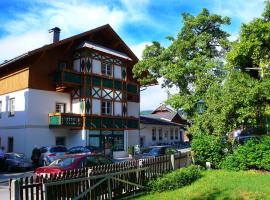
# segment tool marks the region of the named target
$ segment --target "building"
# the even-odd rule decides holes
[[[5,62],[0,67],[0,146],[4,146],[6,152],[21,152],[29,156],[34,146],[55,145],[64,145],[68,147],[79,145],[90,145],[99,147],[107,154],[118,156],[125,154],[128,146],[139,144],[139,130],[140,90],[138,82],[133,78],[132,67],[139,61],[136,56],[108,24],[60,41],[60,28],[50,29],[52,43]]]
[[[154,145],[165,144],[179,144],[188,141],[188,139],[186,136],[186,127],[188,123],[179,113],[174,111],[163,104],[159,106],[159,107],[149,114],[140,116],[140,145],[145,147]]]

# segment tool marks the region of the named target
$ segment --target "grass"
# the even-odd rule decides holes
[[[236,172],[220,170],[209,170],[204,172],[203,173],[203,177],[195,182],[189,186],[172,191],[157,193],[150,194],[139,197],[138,200],[207,200],[219,200],[223,199],[230,200],[252,200],[256,199],[261,200],[268,199],[270,200],[270,174],[256,172],[254,171],[244,171]]]

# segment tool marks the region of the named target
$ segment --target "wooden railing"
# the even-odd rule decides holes
[[[65,113],[49,113],[49,125],[52,126],[73,127],[78,127],[78,128],[82,127],[83,123],[83,120],[81,116],[77,114]]]
[[[82,168],[78,170],[69,171],[65,173],[52,175],[53,176],[28,177],[15,180],[12,181],[12,186],[11,190],[13,195],[13,199],[20,200],[39,200],[82,199],[117,199],[137,194],[141,192],[145,191],[147,182],[158,176],[176,169],[189,165],[191,161],[190,151],[183,154],[168,155],[159,157],[137,160],[107,165],[97,166],[90,168]]]

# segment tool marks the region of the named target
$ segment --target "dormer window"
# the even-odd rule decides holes
[[[108,76],[112,76],[112,64],[107,63],[103,63],[102,65],[102,69],[101,70],[102,74]]]

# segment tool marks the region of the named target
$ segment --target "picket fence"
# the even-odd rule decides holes
[[[163,174],[179,168],[187,166],[191,163],[191,157],[190,152],[180,154],[168,155],[152,158],[138,160],[134,160],[125,162],[106,165],[95,166],[90,168],[83,168],[49,176],[34,176],[11,180],[10,181],[10,185],[11,195],[10,199],[15,200],[55,200],[70,199],[74,200],[81,199],[85,200],[94,199],[94,200],[98,199],[102,200],[109,199],[119,199],[129,197],[145,191],[147,182],[152,179]]]

